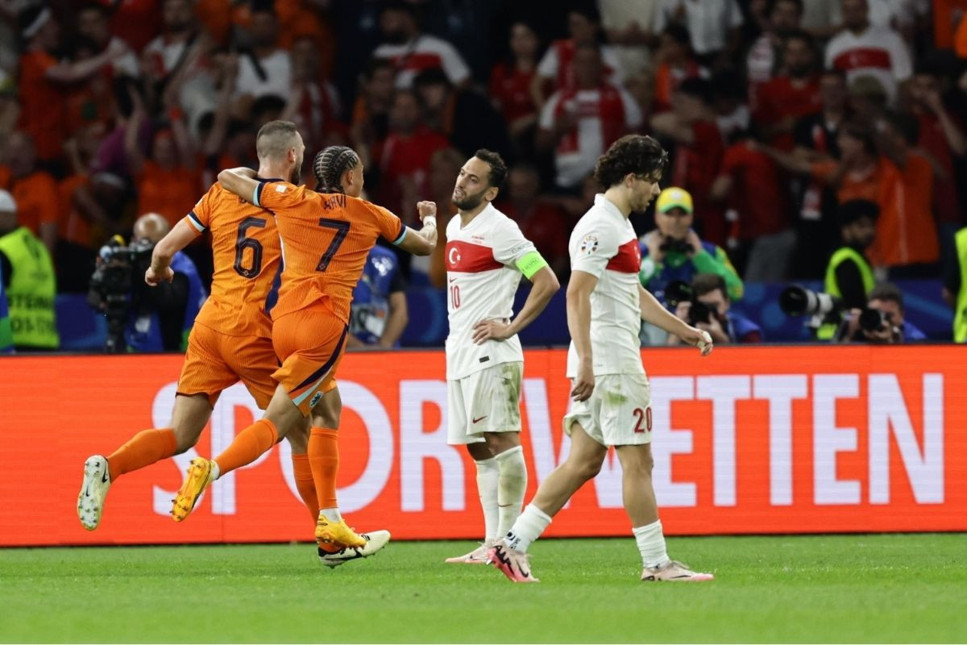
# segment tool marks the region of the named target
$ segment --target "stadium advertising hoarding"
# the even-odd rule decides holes
[[[654,478],[665,530],[669,535],[967,530],[967,441],[967,346],[809,347],[719,348],[705,360],[685,348],[643,351],[652,383]],[[176,524],[169,518],[170,503],[192,456],[217,454],[259,413],[245,389],[238,384],[223,394],[196,449],[119,479],[110,491],[101,527],[91,534],[80,527],[73,510],[86,456],[111,451],[140,429],[167,425],[181,363],[181,356],[13,357],[0,359],[0,422],[5,472],[0,481],[0,546],[113,543],[266,542],[312,539],[313,524],[296,493],[288,444],[284,442],[250,466],[225,476],[210,489],[186,523]],[[472,465],[464,450],[446,446],[445,360],[441,351],[347,354],[338,374],[344,407],[341,435],[340,503],[351,524],[361,531],[386,527],[398,539],[477,538],[483,529]],[[563,350],[527,351],[522,402],[525,454],[531,474],[527,499],[568,451],[560,422],[568,403]],[[611,454],[598,477],[581,490],[548,529],[548,536],[628,535],[630,528],[621,503],[620,466]]]

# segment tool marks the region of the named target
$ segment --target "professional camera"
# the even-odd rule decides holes
[[[143,239],[126,246],[123,239],[116,234],[100,250],[96,268],[90,280],[88,299],[89,305],[105,314],[108,328],[105,349],[108,353],[123,353],[126,348],[124,333],[131,302],[136,286],[142,284],[140,280],[135,280],[134,275],[141,275],[148,269],[154,244],[149,239]]]
[[[813,291],[799,286],[794,285],[786,288],[779,295],[779,306],[784,313],[790,316],[810,316],[829,317],[840,313],[842,305],[840,299],[827,293]]]
[[[688,317],[688,323],[693,326],[700,322],[707,323],[711,323],[712,308],[708,305],[700,301],[695,297],[693,288],[689,283],[679,280],[674,280],[669,282],[665,290],[665,298],[670,307],[674,309],[682,302],[690,302]]]
[[[674,253],[689,254],[693,252],[693,247],[687,240],[683,239],[665,238],[659,248],[663,253]]]
[[[891,324],[885,313],[878,309],[866,307],[860,312],[858,322],[861,329],[868,332],[882,332]]]

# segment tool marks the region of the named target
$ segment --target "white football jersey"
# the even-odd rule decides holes
[[[596,277],[598,281],[590,296],[591,312],[590,340],[591,339],[594,375],[644,373],[640,352],[640,303],[638,274],[640,267],[640,251],[637,237],[631,223],[610,200],[602,194],[598,194],[592,207],[578,222],[570,237],[569,250],[572,271],[583,271]],[[567,376],[572,379],[577,374],[578,357],[572,340],[568,353]]]
[[[460,215],[453,216],[447,227],[446,263],[449,334],[446,340],[447,380],[463,378],[477,371],[508,362],[524,360],[519,339],[516,335],[503,341],[488,341],[479,346],[472,341],[473,325],[480,321],[493,319],[507,322],[513,317],[513,305],[521,274],[515,263],[525,255],[536,250],[533,244],[524,237],[516,223],[490,204],[465,227],[461,227]]]

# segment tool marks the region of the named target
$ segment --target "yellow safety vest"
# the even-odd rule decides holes
[[[962,343],[967,342],[967,228],[963,228],[956,234],[955,239],[960,275],[960,288],[955,301],[955,316],[953,326],[953,337],[955,342]]]
[[[56,326],[54,302],[56,294],[56,279],[52,260],[46,246],[27,227],[21,227],[0,238],[0,252],[7,256],[13,268],[7,295],[13,341],[15,346],[24,348],[55,349],[59,346],[59,338]]]
[[[842,293],[836,279],[836,271],[839,265],[846,261],[851,261],[856,264],[860,272],[865,294],[869,294],[875,285],[875,276],[869,263],[861,253],[850,247],[842,247],[833,254],[827,267],[824,285],[825,292],[841,299]],[[821,326],[817,331],[817,339],[824,340],[833,339],[839,325],[827,323]]]

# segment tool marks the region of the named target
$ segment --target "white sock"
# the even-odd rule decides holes
[[[638,528],[633,528],[633,533],[645,568],[655,568],[666,564],[669,560],[666,550],[666,546],[660,519],[652,523]]]
[[[479,498],[484,517],[485,527],[485,541],[491,542],[497,539],[499,522],[498,491],[498,483],[500,472],[496,457],[484,460],[475,460],[477,471],[476,479]]]
[[[211,460],[212,481],[219,479],[220,475],[220,470],[218,464],[213,460]]]
[[[526,506],[505,537],[509,547],[522,552],[526,552],[531,543],[538,538],[552,521],[552,517],[543,512],[532,503]]]
[[[329,522],[336,523],[342,521],[342,518],[338,508],[327,508],[325,509],[320,509],[320,515],[324,515]]]
[[[521,511],[527,484],[527,472],[523,454],[522,447],[517,446],[499,454],[495,458],[499,467],[499,476],[497,493],[498,497],[499,517],[499,524],[497,535],[505,535],[511,528]]]

